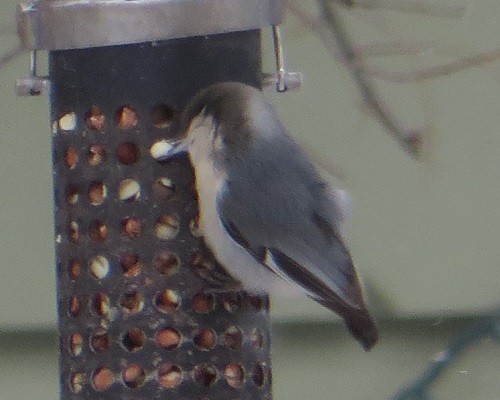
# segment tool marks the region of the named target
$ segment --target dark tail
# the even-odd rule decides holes
[[[344,321],[349,331],[362,345],[366,351],[370,350],[374,346],[378,340],[379,335],[377,327],[374,321],[370,315],[366,310],[362,310],[364,311],[358,315],[355,310],[352,315],[344,316]]]
[[[348,305],[339,299],[327,300],[321,299],[323,300],[314,299],[324,306],[337,313],[342,317],[347,328],[353,337],[358,340],[366,351],[370,350],[376,343],[379,336],[377,327],[373,319],[366,308],[356,308]]]
[[[337,313],[343,318],[346,325],[351,334],[361,343],[365,350],[371,349],[378,339],[378,331],[373,319],[369,313],[365,304],[362,289],[355,272],[354,266],[347,249],[340,240],[336,243],[341,246],[341,249],[344,253],[344,259],[348,264],[342,269],[348,279],[343,284],[343,288],[349,301],[345,300],[335,293],[335,291],[307,269],[300,265],[283,253],[275,249],[268,249],[276,262],[288,276],[307,291],[312,299],[331,310]]]

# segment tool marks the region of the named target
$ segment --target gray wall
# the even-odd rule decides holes
[[[391,109],[412,127],[427,122],[429,149],[422,164],[409,159],[364,109],[345,70],[327,54],[320,42],[290,17],[285,30],[288,64],[306,75],[302,91],[285,95],[271,94],[291,132],[326,164],[334,164],[345,177],[355,202],[349,244],[377,313],[383,322],[382,343],[370,354],[363,353],[329,314],[309,301],[274,302],[276,329],[274,365],[276,399],[302,399],[382,399],[416,374],[439,349],[475,315],[485,314],[499,303],[500,286],[498,232],[500,225],[499,113],[500,107],[499,62],[473,68],[434,81],[400,85],[376,82]],[[0,288],[0,386],[3,399],[37,398],[48,399],[56,397],[56,369],[52,211],[50,171],[50,124],[46,98],[16,98],[13,93],[14,79],[28,73],[28,58],[24,56],[0,70],[0,205],[0,257],[2,261]],[[354,12],[346,15],[353,36],[361,43],[398,40],[435,41],[443,43],[438,52],[468,54],[498,46],[500,5],[496,0],[474,0],[464,20],[419,17],[391,12]],[[441,398],[499,400],[500,349],[487,342],[468,354],[439,387]],[[0,4],[0,53],[16,44],[12,16],[16,0],[3,0]],[[429,55],[375,61],[380,67],[406,69],[451,60],[446,56]],[[270,37],[266,35],[266,68],[272,69]]]

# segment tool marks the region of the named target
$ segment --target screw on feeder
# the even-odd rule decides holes
[[[299,72],[291,72],[286,70],[284,63],[284,52],[282,42],[282,38],[280,29],[278,25],[273,25],[272,29],[276,69],[276,73],[267,73],[263,74],[263,86],[275,86],[276,91],[282,93],[292,90],[298,89],[302,86],[303,80],[303,75]]]
[[[47,77],[42,77],[38,76],[37,72],[38,62],[38,58],[37,49],[32,49],[30,56],[30,73],[29,77],[16,80],[15,88],[17,96],[37,96],[42,94],[46,92],[49,85],[49,81]]]

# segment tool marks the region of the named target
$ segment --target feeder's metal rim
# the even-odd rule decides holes
[[[53,50],[72,49],[137,43],[256,29],[279,24],[283,18],[284,10],[284,0],[61,0],[38,0],[29,4],[19,4],[17,13],[18,32],[24,49]]]

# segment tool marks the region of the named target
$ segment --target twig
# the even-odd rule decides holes
[[[358,59],[364,59],[378,57],[411,56],[420,56],[426,53],[431,53],[442,56],[457,57],[454,61],[430,67],[406,71],[393,71],[377,68],[365,63],[363,67],[367,76],[395,83],[413,83],[449,75],[467,69],[481,66],[500,59],[500,49],[493,49],[489,51],[475,53],[468,56],[461,56],[458,49],[450,50],[450,44],[445,47],[442,43],[430,41],[426,42],[390,41],[360,45],[351,45],[353,52],[358,55]],[[319,18],[307,13],[289,1],[286,6],[298,20],[317,35],[327,47],[329,47],[330,38],[329,31],[325,31]],[[328,48],[334,58],[339,62],[347,66],[336,48]]]
[[[438,17],[458,19],[463,17],[466,12],[466,7],[462,6],[450,6],[434,4],[421,0],[417,1],[403,0],[332,0],[346,7],[352,7],[361,8],[369,10],[388,10],[423,15],[433,17]]]
[[[457,72],[475,67],[481,66],[487,63],[500,59],[500,49],[495,49],[488,52],[485,52],[461,58],[455,61],[449,63],[431,67],[404,72],[391,71],[384,69],[380,69],[370,66],[365,68],[365,73],[369,76],[379,78],[388,81],[398,83],[412,83],[420,81],[432,79],[443,76],[447,76]]]
[[[500,308],[491,315],[481,320],[455,337],[450,343],[447,349],[438,355],[435,360],[431,363],[417,379],[407,386],[399,390],[390,400],[426,400],[432,398],[430,391],[431,386],[441,375],[445,371],[449,368],[458,357],[470,347],[484,339],[490,337],[500,343]]]
[[[387,109],[380,98],[375,92],[369,80],[359,56],[354,50],[347,37],[346,32],[339,18],[331,9],[330,1],[326,0],[320,0],[319,3],[322,15],[326,23],[334,35],[339,51],[353,78],[360,90],[361,94],[369,108],[392,136],[396,138],[406,151],[412,156],[417,158],[420,154],[422,145],[422,132],[405,129]]]
[[[24,51],[24,49],[20,46],[16,46],[0,55],[0,69],[4,67],[6,64],[20,56]]]

